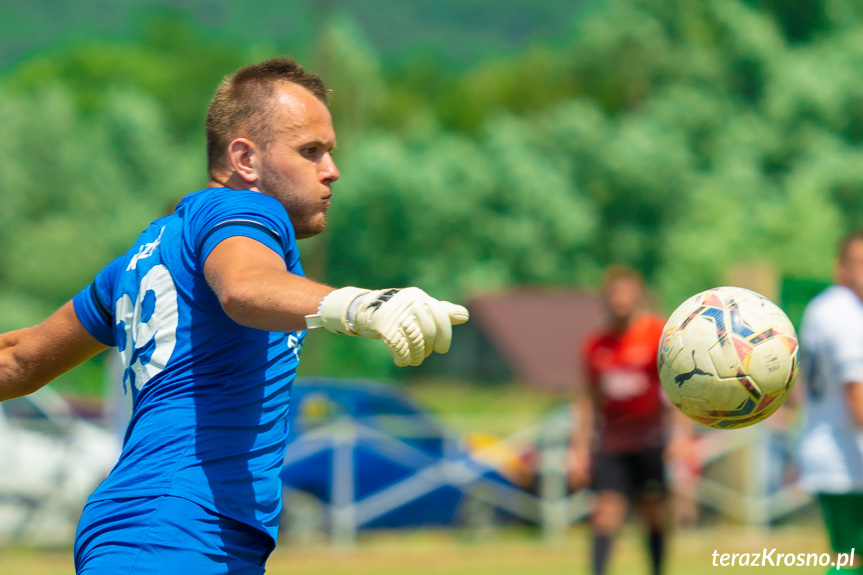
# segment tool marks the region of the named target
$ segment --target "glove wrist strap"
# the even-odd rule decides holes
[[[331,292],[322,299],[319,305],[317,316],[319,316],[321,325],[330,331],[341,334],[354,336],[359,335],[354,329],[353,322],[357,307],[359,297],[370,292],[370,290],[353,287],[345,287]],[[318,323],[312,318],[312,323]],[[307,318],[307,326],[309,323],[309,318]]]

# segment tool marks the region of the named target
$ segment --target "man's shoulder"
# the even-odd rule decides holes
[[[632,324],[633,328],[640,331],[661,332],[664,328],[667,321],[655,313],[649,312],[645,312],[637,317]]]
[[[846,335],[850,333],[863,333],[863,304],[853,291],[842,286],[831,286],[812,299],[804,311],[800,332],[801,338],[810,344],[819,339],[830,339]]]
[[[863,318],[863,304],[856,294],[848,288],[839,285],[835,285],[826,289],[813,298],[807,306],[805,312],[806,317],[812,319],[818,318],[853,317]]]
[[[582,343],[582,347],[586,352],[608,344],[617,339],[617,335],[615,333],[610,327],[603,326],[594,329],[588,332],[583,336]]]
[[[177,210],[189,210],[193,212],[203,210],[235,205],[242,206],[254,205],[267,210],[284,211],[282,204],[272,197],[257,191],[245,189],[215,188],[208,188],[189,193],[178,205]]]
[[[663,319],[653,313],[645,312],[634,318],[627,327],[621,338],[624,343],[631,344],[639,344],[646,341],[650,342],[659,340],[666,323]]]
[[[254,190],[222,188],[209,188],[188,194],[179,204],[175,213],[179,215],[182,225],[192,231],[193,235],[207,235],[219,227],[234,224],[260,227],[278,238],[279,242],[294,242],[293,228],[285,207],[275,198]]]

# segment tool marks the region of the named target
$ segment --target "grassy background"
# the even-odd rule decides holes
[[[418,403],[437,417],[446,428],[457,434],[472,432],[484,432],[502,436],[536,423],[548,412],[565,404],[567,398],[531,389],[517,383],[497,384],[488,384],[447,379],[435,379],[409,383],[403,389]]]
[[[580,575],[589,573],[589,534],[584,525],[578,525],[571,530],[566,541],[556,546],[545,545],[537,531],[518,528],[501,529],[482,541],[477,541],[459,532],[418,531],[405,533],[378,533],[363,535],[356,550],[335,552],[327,548],[313,548],[298,550],[278,549],[269,560],[268,575],[403,575],[408,572],[414,575],[521,575],[528,573],[547,575]],[[670,544],[667,575],[698,575],[712,569],[712,552],[760,552],[764,548],[777,548],[777,553],[826,552],[827,546],[820,525],[803,527],[788,527],[766,531],[732,526],[687,530],[676,534]],[[72,569],[71,551],[19,550],[0,552],[0,573],[38,575],[57,575],[70,573]],[[617,543],[612,558],[610,574],[640,575],[648,573],[641,537],[634,527],[629,527]],[[757,572],[766,575],[791,573],[795,575],[824,574],[826,567],[779,567],[758,568]],[[730,574],[748,572],[750,568],[725,567],[720,572]]]
[[[271,575],[403,575],[407,573],[414,575],[512,575],[528,573],[547,575],[588,575],[590,562],[589,533],[586,525],[580,524],[571,529],[564,543],[552,546],[543,542],[541,530],[524,527],[502,527],[480,540],[462,531],[413,531],[362,533],[357,549],[336,551],[326,546],[291,549],[283,545],[270,558],[267,573]],[[479,432],[503,436],[535,423],[545,414],[565,406],[566,397],[540,393],[517,384],[493,385],[451,380],[427,380],[404,384],[402,388],[418,402],[436,416],[446,428],[460,435]],[[822,527],[816,516],[798,516],[795,525],[766,530],[730,525],[716,525],[677,532],[670,543],[667,575],[699,575],[712,568],[712,553],[758,552],[776,547],[778,553],[821,553],[829,551]],[[21,549],[0,549],[0,574],[56,575],[73,572],[71,550]],[[641,533],[631,524],[615,545],[610,574],[636,575],[649,573]],[[766,574],[792,573],[802,575],[828,572],[827,567],[759,567],[758,572]],[[724,567],[722,573],[740,573],[750,568]]]

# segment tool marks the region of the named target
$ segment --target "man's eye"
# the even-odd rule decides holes
[[[309,146],[311,147],[306,147],[301,150],[302,154],[306,156],[312,156],[316,155],[318,151],[318,147],[314,146]]]

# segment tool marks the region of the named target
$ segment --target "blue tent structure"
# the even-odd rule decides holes
[[[285,512],[289,515],[297,494],[314,497],[324,508],[325,527],[335,535],[353,536],[359,529],[462,525],[477,519],[470,513],[485,513],[484,522],[511,516],[536,516],[536,498],[520,489],[497,470],[470,455],[457,438],[447,433],[437,421],[397,388],[374,382],[325,379],[307,379],[296,383],[293,389],[291,427],[287,451],[281,476],[286,494]]]

